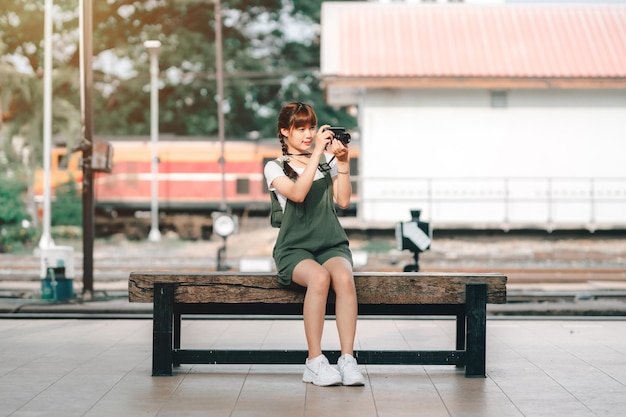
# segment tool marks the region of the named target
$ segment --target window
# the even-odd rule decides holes
[[[491,107],[494,108],[506,108],[507,106],[507,92],[505,91],[492,91],[491,94]]]
[[[246,195],[250,193],[250,182],[249,178],[237,178],[236,183],[236,193],[239,195]]]
[[[57,154],[57,169],[62,170],[67,170],[69,157],[65,154]]]

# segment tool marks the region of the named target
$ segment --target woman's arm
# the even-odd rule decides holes
[[[340,208],[348,208],[352,194],[352,190],[350,178],[350,161],[348,148],[341,142],[337,140],[332,140],[330,147],[330,151],[336,156],[338,174],[333,179],[333,195]]]
[[[321,157],[332,136],[332,132],[327,130],[328,125],[324,125],[318,129],[315,138],[315,147],[303,172],[295,182],[284,176],[279,177],[274,180],[272,184],[278,191],[288,199],[296,203],[303,202],[311,188],[319,163]]]

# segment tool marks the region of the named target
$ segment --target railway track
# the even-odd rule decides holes
[[[505,265],[492,265],[486,267],[433,266],[425,262],[421,270],[433,272],[473,272],[496,271],[508,276],[508,303],[562,302],[586,300],[617,300],[626,302],[626,269],[596,267],[578,268],[512,267]],[[94,263],[94,288],[108,296],[125,297],[128,274],[135,270],[174,270],[184,272],[199,272],[215,269],[215,259],[190,257],[184,259],[176,258],[156,258],[128,256],[101,258]],[[40,290],[39,259],[33,256],[5,255],[0,256],[0,298],[31,298]],[[75,286],[78,291],[82,286],[82,257],[76,257]],[[355,269],[368,270],[397,271],[402,270],[402,265],[379,265],[376,269],[371,265]]]
[[[420,270],[431,272],[499,272],[507,275],[509,283],[578,283],[592,281],[615,282],[626,282],[626,267],[605,267],[599,264],[586,267],[571,266],[564,262],[560,265],[542,266],[532,265],[526,266],[508,265],[504,262],[485,261],[481,266],[479,260],[473,259],[470,267],[460,262],[448,263],[420,261]],[[103,281],[126,281],[130,272],[137,270],[175,270],[183,272],[200,272],[216,269],[216,259],[212,256],[203,257],[191,256],[183,258],[177,257],[117,256],[94,259],[94,278]],[[40,279],[40,259],[35,255],[21,255],[1,254],[0,259],[0,286],[3,281],[31,281]],[[363,266],[356,266],[354,270],[401,271],[404,265],[411,263],[412,259],[393,260],[393,264],[379,256],[370,257],[368,264]],[[75,256],[75,279],[80,280],[83,274],[82,256]],[[228,264],[230,269],[238,270],[238,259],[229,259]]]
[[[471,237],[464,239],[437,239],[429,250],[420,255],[420,270],[431,272],[500,272],[508,276],[510,302],[534,300],[619,298],[626,299],[626,238],[614,239],[589,238],[553,240],[537,237],[482,238]],[[125,292],[129,273],[136,270],[174,270],[184,272],[195,272],[215,270],[217,250],[224,244],[222,240],[190,242],[164,238],[159,244],[110,240],[96,242],[94,252],[93,276],[95,290],[103,288],[121,293]],[[36,253],[0,254],[0,297],[32,293],[40,288],[40,255]],[[394,251],[394,241],[387,236],[378,240],[374,238],[363,239],[351,238],[351,244],[355,251],[368,254],[365,265],[355,265],[355,270],[399,271],[414,261],[412,253]],[[242,258],[262,258],[269,261],[277,230],[268,228],[261,228],[230,236],[227,245],[227,266],[236,271]],[[83,256],[79,248],[74,251],[75,287],[82,288]]]

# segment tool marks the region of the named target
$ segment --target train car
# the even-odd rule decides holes
[[[368,203],[378,202],[386,222],[377,222],[378,227],[393,227],[394,222],[405,220],[410,214],[410,209],[422,209],[422,218],[435,229],[546,229],[624,229],[624,178],[603,178],[587,179],[502,177],[496,174],[462,178],[442,177],[392,176],[365,176],[361,166],[371,162],[387,170],[389,165],[365,159],[359,141],[350,143],[353,193],[351,208],[338,211],[341,216],[357,216],[356,224],[367,225]],[[156,178],[158,183],[159,225],[161,232],[173,231],[185,239],[209,238],[212,232],[212,213],[221,209],[223,184],[226,208],[240,217],[242,224],[246,219],[269,216],[270,200],[263,176],[263,165],[281,153],[278,139],[254,141],[224,141],[224,176],[220,165],[221,143],[211,138],[180,138],[162,135],[158,144],[159,169]],[[106,138],[113,146],[113,165],[111,173],[96,173],[94,184],[96,237],[121,233],[132,239],[145,239],[150,229],[151,218],[152,182],[151,163],[152,147],[149,136],[148,137]],[[69,153],[65,147],[52,149],[51,184],[53,199],[56,186],[71,180],[82,183],[81,153]],[[36,202],[41,205],[43,192],[43,175],[41,169],[36,173],[34,186]],[[529,221],[520,220],[521,215],[534,217]]]
[[[265,216],[269,215],[270,199],[263,175],[263,168],[266,162],[280,155],[280,145],[277,139],[254,141],[238,141],[228,140],[224,142],[224,162],[223,173],[221,161],[222,147],[221,142],[204,138],[161,138],[157,144],[158,172],[155,178],[151,172],[152,145],[148,137],[111,140],[113,151],[113,165],[111,173],[96,173],[94,183],[96,236],[106,236],[121,232],[129,238],[142,239],[148,235],[151,219],[152,183],[154,178],[158,186],[159,226],[161,232],[173,231],[187,239],[209,238],[212,231],[211,213],[221,210],[224,203],[229,211],[242,217],[255,216]],[[56,148],[52,150],[51,181],[52,195],[59,184],[73,180],[80,184],[82,180],[81,153],[68,153],[67,148]],[[36,172],[34,189],[36,201],[41,203],[43,199],[43,171]],[[358,146],[351,144],[352,160],[352,173],[358,173]],[[346,215],[355,214],[355,205],[339,214]],[[357,177],[353,176],[353,187],[356,202]]]

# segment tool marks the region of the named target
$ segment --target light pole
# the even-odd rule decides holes
[[[158,210],[158,152],[157,148],[158,138],[158,80],[159,70],[158,61],[161,45],[160,41],[156,40],[149,40],[144,42],[144,46],[148,51],[150,55],[151,101],[151,145],[152,149],[151,170],[152,177],[151,192],[152,196],[151,203],[151,228],[149,233],[148,240],[152,242],[156,242],[160,241],[161,235],[159,228],[158,219],[159,215]]]
[[[237,231],[237,220],[236,216],[231,215],[226,202],[225,162],[225,134],[224,111],[224,94],[223,71],[222,38],[222,19],[221,4],[220,0],[213,0],[215,16],[215,37],[216,77],[217,99],[218,131],[220,146],[221,188],[221,197],[220,212],[213,213],[213,231],[223,238],[223,246],[218,250],[217,259],[217,271],[228,270],[225,264],[226,244],[226,240],[228,236]]]
[[[225,138],[224,111],[223,107],[224,103],[223,70],[222,41],[221,0],[214,0],[215,22],[215,34],[216,38],[215,42],[216,66],[217,109],[218,121],[218,134],[220,142],[220,149],[221,185],[221,199],[220,210],[225,212],[227,210],[226,197],[225,172],[225,146],[224,142]]]
[[[52,125],[52,22],[53,4],[52,0],[45,0],[45,7],[44,30],[44,100],[43,104],[44,110],[43,133],[44,143],[43,156],[44,178],[44,185],[43,230],[39,245],[39,249],[46,249],[55,246],[51,233],[51,172],[51,147]]]

